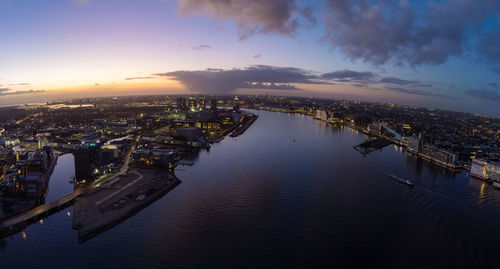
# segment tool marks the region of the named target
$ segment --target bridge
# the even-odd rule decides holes
[[[65,208],[73,203],[75,199],[86,192],[86,190],[82,188],[78,188],[72,193],[62,197],[60,199],[46,203],[7,219],[0,223],[0,239],[5,233],[8,234],[16,232],[19,228],[23,228],[30,223],[35,221],[46,216],[59,211]]]

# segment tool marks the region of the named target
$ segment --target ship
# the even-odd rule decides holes
[[[411,180],[406,180],[402,178],[392,174],[388,174],[386,175],[393,179],[399,182],[407,185],[411,187],[415,186],[415,183]]]

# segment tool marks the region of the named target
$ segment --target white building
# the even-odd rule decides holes
[[[484,160],[478,159],[473,159],[471,166],[471,175],[474,177],[482,179],[491,179],[495,181],[500,181],[500,163],[493,162],[489,162]]]

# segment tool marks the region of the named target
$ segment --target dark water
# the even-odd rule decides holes
[[[455,175],[409,156],[396,147],[390,146],[364,157],[351,147],[365,140],[363,136],[348,128],[336,129],[305,116],[256,111],[261,117],[242,136],[235,139],[228,138],[212,147],[209,152],[201,152],[192,167],[179,168],[176,174],[184,182],[158,201],[118,226],[82,244],[78,243],[77,232],[71,229],[72,209],[63,211],[27,228],[24,232],[5,239],[0,244],[0,268],[94,268],[115,266],[119,268],[186,267],[210,268],[315,267],[368,268],[451,268],[499,268],[500,193],[481,181],[469,178],[466,172]],[[417,186],[412,189],[383,175],[388,172],[417,181]]]
[[[75,176],[74,157],[72,154],[63,154],[58,157],[57,162],[50,179],[45,201],[48,202],[56,200],[61,197],[66,195],[72,193],[74,189],[74,185],[69,181]]]

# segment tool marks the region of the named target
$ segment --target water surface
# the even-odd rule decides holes
[[[193,157],[194,166],[177,168],[176,174],[184,182],[161,199],[123,223],[82,244],[78,243],[77,232],[71,229],[72,207],[27,228],[24,232],[5,239],[0,244],[0,259],[7,268],[39,267],[94,268],[115,266],[120,268],[191,267],[235,268],[288,267],[335,267],[432,268],[440,266],[461,268],[482,267],[500,267],[497,251],[500,237],[497,227],[500,222],[500,193],[481,181],[469,178],[467,173],[454,174],[405,154],[399,147],[390,146],[364,156],[351,148],[365,140],[364,136],[348,128],[335,128],[306,116],[258,111],[254,111],[261,116],[241,137],[228,138]],[[417,185],[414,189],[383,176],[388,172],[416,181]],[[65,184],[73,172],[71,164],[60,161],[54,173],[64,170],[68,175],[61,175],[61,184]],[[56,193],[50,189],[48,197]]]

